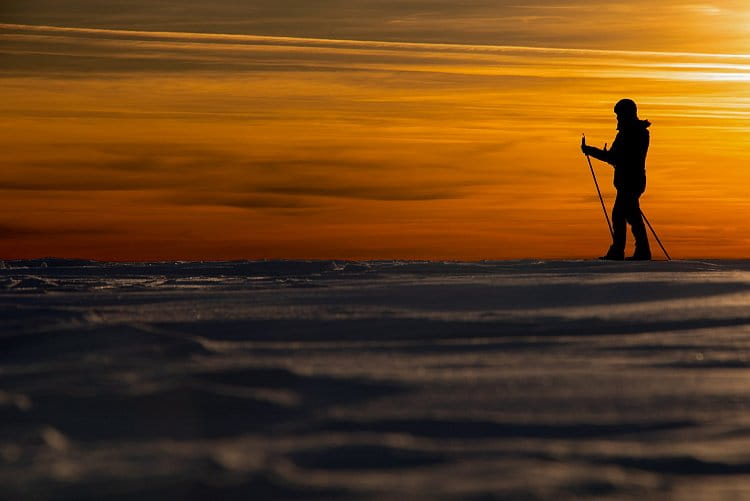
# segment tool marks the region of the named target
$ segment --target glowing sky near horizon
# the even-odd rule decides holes
[[[626,95],[638,101],[642,117],[653,121],[647,192],[641,204],[673,257],[748,257],[750,246],[750,9],[745,2],[602,2],[596,8],[559,0],[526,4],[480,1],[469,7],[441,0],[281,2],[130,1],[119,4],[79,0],[63,9],[56,1],[11,2],[0,10],[0,149],[0,258],[59,256],[105,259],[380,258],[484,259],[588,257],[604,252],[608,244],[607,230],[588,167],[577,146],[583,131],[591,144],[611,143],[616,131],[612,104]],[[614,201],[610,167],[595,164],[607,203]]]

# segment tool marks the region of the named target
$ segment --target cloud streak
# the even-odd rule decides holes
[[[234,0],[164,0],[156,3],[137,0],[110,4],[94,0],[77,0],[63,4],[55,0],[26,0],[5,5],[1,20],[10,23],[160,31],[275,35],[299,37],[428,42],[452,42],[466,44],[538,45],[575,47],[626,48],[634,46],[664,50],[694,50],[710,41],[720,47],[732,47],[741,52],[746,41],[747,5],[741,0],[716,0],[697,4],[680,0],[667,0],[657,3],[645,0],[606,0],[595,5],[558,0],[535,2],[499,2],[491,0],[478,0],[467,4],[448,0],[387,1],[383,0],[320,0],[313,3],[297,0],[256,0],[249,2]]]
[[[93,149],[99,158],[82,161],[75,158],[93,155],[91,151],[74,150],[67,153],[71,158],[62,157],[51,160],[0,163],[5,175],[0,181],[0,190],[30,192],[83,192],[115,191],[153,192],[154,198],[183,205],[211,205],[253,209],[272,208],[312,208],[326,206],[326,199],[389,201],[425,201],[463,198],[475,187],[486,183],[490,177],[475,174],[457,179],[450,177],[435,177],[436,165],[410,165],[412,171],[408,176],[388,176],[406,167],[399,161],[383,159],[382,163],[358,159],[351,153],[352,158],[332,156],[329,152],[310,149],[298,154],[301,158],[256,157],[226,151],[201,149],[186,145],[108,144]]]
[[[481,76],[510,76],[552,78],[618,78],[744,81],[750,80],[750,56],[743,54],[722,54],[679,52],[583,49],[544,47],[388,42],[222,34],[178,33],[0,24],[0,36],[5,42],[2,49],[8,69],[24,72],[90,71],[93,66],[100,72],[167,71],[264,71],[272,70],[339,69],[370,71],[399,71],[448,73]]]
[[[103,227],[77,227],[73,226],[35,227],[25,226],[9,223],[0,223],[0,239],[33,238],[46,238],[59,237],[82,236],[99,236],[111,234],[114,230]]]

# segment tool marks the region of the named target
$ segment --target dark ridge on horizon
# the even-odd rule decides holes
[[[329,257],[321,258],[248,258],[226,259],[136,259],[132,260],[108,259],[100,259],[81,257],[70,257],[44,256],[27,258],[0,258],[0,262],[17,264],[40,265],[45,262],[49,266],[68,266],[92,264],[165,264],[169,263],[180,264],[271,262],[306,262],[377,263],[429,263],[452,264],[480,264],[533,262],[544,263],[563,263],[596,262],[596,257],[555,257],[551,258],[533,257],[498,259],[475,259],[431,258],[427,259],[417,258],[369,258],[365,259]],[[750,261],[750,257],[741,258],[693,257],[695,258],[673,259],[677,262],[710,262],[725,263]],[[650,262],[666,262],[666,259],[655,258]]]

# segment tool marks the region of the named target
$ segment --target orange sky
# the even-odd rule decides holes
[[[104,11],[72,19],[68,13],[33,15],[19,7],[0,16],[1,99],[0,104],[0,209],[0,258],[59,256],[120,260],[282,258],[397,258],[476,259],[592,257],[606,251],[609,236],[587,165],[577,146],[583,131],[591,144],[611,143],[616,131],[612,105],[623,96],[637,100],[641,117],[652,121],[647,190],[641,205],[674,258],[749,257],[750,183],[750,9],[741,2],[712,2],[698,6],[669,3],[648,13],[622,10],[639,4],[614,2],[572,25],[586,11],[568,2],[553,2],[528,8],[525,20],[515,11],[467,10],[424,0],[426,15],[378,10],[380,23],[357,21],[357,11],[326,28],[313,11],[284,18],[263,1],[268,21],[249,15],[246,26],[222,18],[224,34],[208,33],[193,17],[175,20],[166,13],[137,23]],[[610,167],[597,162],[595,166],[608,205],[614,200]]]

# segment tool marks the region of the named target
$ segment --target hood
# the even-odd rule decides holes
[[[621,130],[633,128],[646,129],[651,126],[651,122],[647,120],[641,120],[637,118],[624,123],[618,121],[617,130]]]

